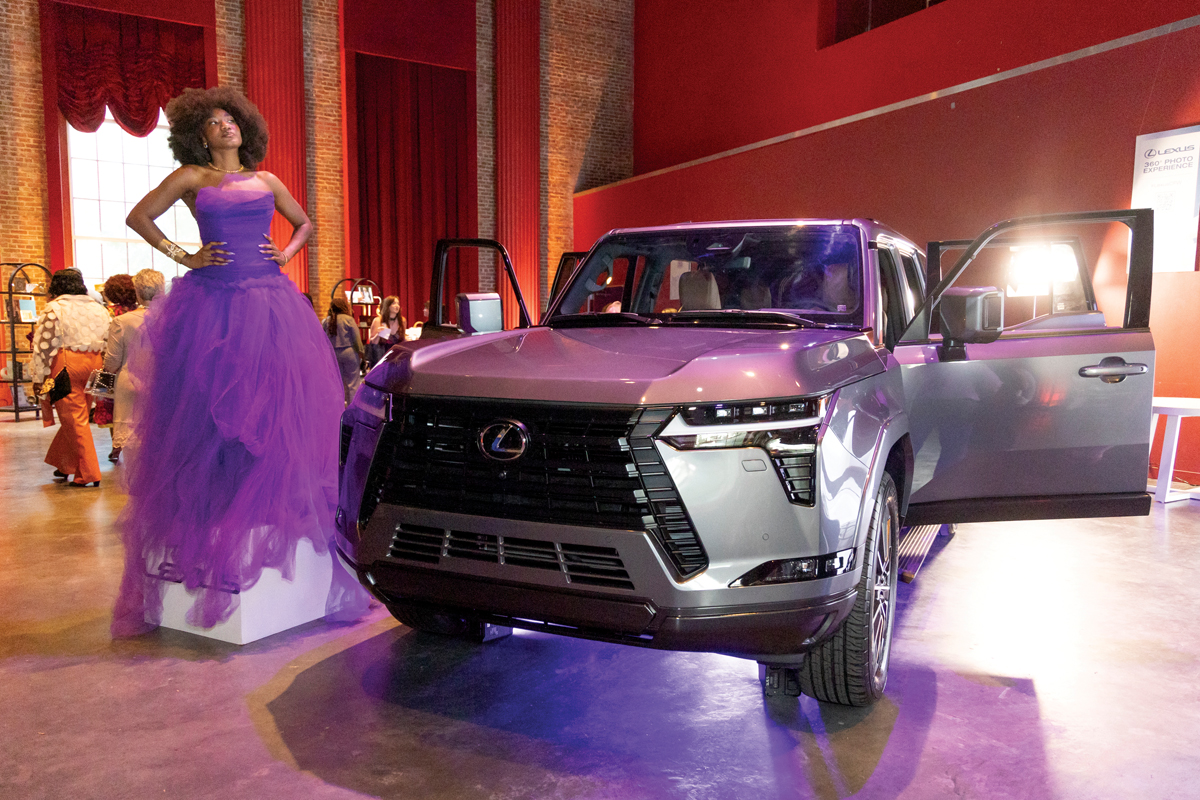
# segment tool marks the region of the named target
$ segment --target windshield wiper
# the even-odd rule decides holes
[[[824,323],[817,322],[789,312],[782,311],[723,309],[676,312],[667,319],[667,325],[673,322],[702,323],[718,323],[724,325],[774,325],[783,324],[791,326],[818,327],[825,327]]]
[[[637,326],[645,326],[661,324],[661,320],[628,312],[610,312],[608,313],[592,313],[561,315],[557,315],[548,320],[546,324],[553,328],[584,327]]]

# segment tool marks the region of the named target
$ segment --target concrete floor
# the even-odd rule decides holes
[[[1197,798],[1200,791],[1200,502],[1158,507],[1147,518],[968,525],[939,545],[914,585],[903,586],[887,698],[869,711],[762,697],[755,664],[717,655],[675,654],[526,633],[480,646],[414,633],[380,611],[351,627],[313,623],[242,648],[167,630],[115,644],[108,637],[109,612],[119,578],[122,551],[111,525],[123,502],[118,468],[107,468],[101,489],[73,490],[57,485],[41,460],[53,431],[32,420],[0,425],[0,778],[2,798],[842,798]],[[99,432],[101,458],[108,452],[107,432]]]

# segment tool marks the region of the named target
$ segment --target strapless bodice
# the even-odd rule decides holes
[[[230,252],[230,264],[208,266],[192,272],[205,278],[230,281],[281,273],[278,263],[265,259],[259,248],[268,241],[263,237],[269,230],[274,210],[274,195],[268,190],[234,188],[238,185],[229,176],[215,187],[203,187],[196,194],[195,213],[202,242],[226,242],[217,248]]]

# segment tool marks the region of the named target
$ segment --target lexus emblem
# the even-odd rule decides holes
[[[502,419],[489,424],[480,431],[478,440],[480,449],[484,456],[495,461],[508,462],[518,459],[525,453],[530,441],[529,432],[522,423],[512,420]]]

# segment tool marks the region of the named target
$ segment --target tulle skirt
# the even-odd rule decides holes
[[[282,273],[236,280],[208,268],[175,279],[170,292],[150,305],[142,331],[142,344],[127,367],[143,386],[133,415],[134,443],[126,464],[129,501],[117,522],[126,550],[125,572],[113,618],[113,636],[135,635],[156,626],[161,616],[163,576],[199,593],[187,619],[191,624],[208,628],[228,618],[236,607],[238,594],[254,585],[264,568],[276,568],[290,579],[297,542],[308,538],[316,551],[337,559],[331,545],[337,497],[337,446],[343,391],[334,352],[309,304]],[[327,603],[327,619],[354,619],[367,610],[368,594],[335,562],[334,581]]]

